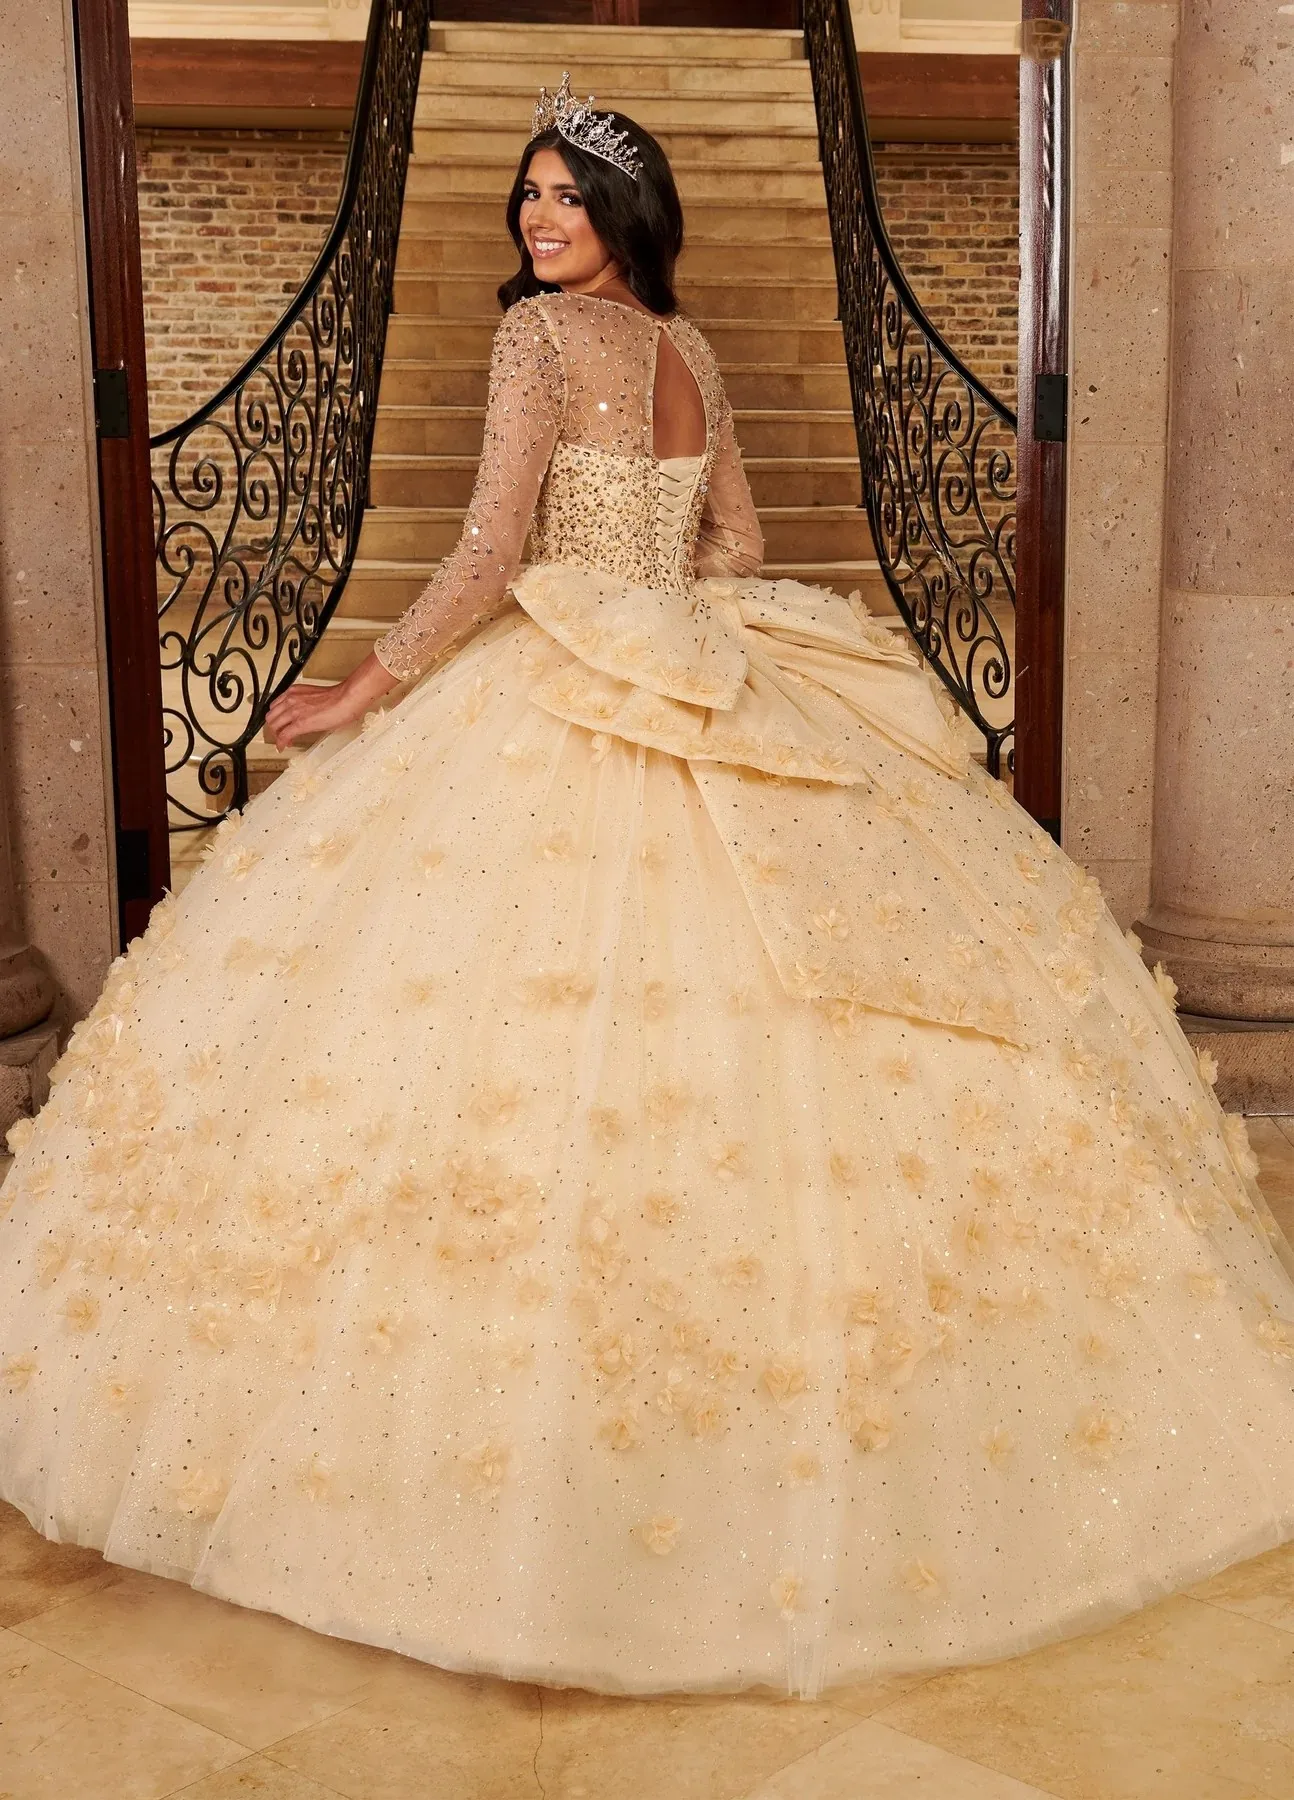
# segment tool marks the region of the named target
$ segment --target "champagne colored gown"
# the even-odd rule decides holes
[[[1259,1195],[1242,1121],[1223,1116],[1158,984],[1105,911],[1096,886],[966,757],[926,675],[896,638],[838,596],[757,575],[761,542],[713,355],[695,328],[590,297],[544,296],[514,306],[498,330],[482,468],[461,546],[377,653],[412,688],[383,715],[323,740],[222,832],[206,867],[115,966],[37,1121],[20,1128],[0,1225],[0,1491],[44,1533],[244,1604],[455,1668],[629,1693],[769,1684],[807,1695],[845,1678],[998,1657],[1101,1622],[1294,1534],[1294,1300],[1290,1252]],[[707,408],[704,457],[652,456],[652,376],[661,332],[690,366]]]

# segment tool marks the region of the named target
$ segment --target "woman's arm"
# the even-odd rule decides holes
[[[763,540],[757,514],[738,449],[731,410],[726,406],[717,430],[717,447],[696,545],[695,564],[697,576],[758,575],[763,563]]]
[[[519,569],[534,508],[564,414],[565,388],[560,355],[539,305],[524,302],[507,312],[494,339],[483,447],[475,487],[458,544],[425,589],[352,674],[334,688],[297,683],[269,709],[266,731],[279,748],[305,735],[336,729],[359,718],[389,689],[416,676],[433,661],[502,611],[508,587]]]

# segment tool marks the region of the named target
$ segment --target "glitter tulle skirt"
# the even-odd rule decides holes
[[[514,610],[371,727],[322,742],[223,834],[207,867],[114,968],[5,1184],[0,1232],[0,1491],[48,1535],[315,1627],[457,1668],[628,1693],[770,1685],[806,1694],[847,1678],[1000,1656],[1107,1619],[1294,1533],[1294,1302],[1286,1247],[1259,1196],[1241,1124],[1223,1118],[1158,987],[1081,876],[976,769],[961,777],[885,735],[859,705],[831,751],[807,695],[831,652],[818,645],[781,689],[812,716],[797,752],[765,733],[766,767],[667,749],[670,709],[635,734],[578,686],[585,664],[531,617]],[[817,776],[779,774],[812,739]]]

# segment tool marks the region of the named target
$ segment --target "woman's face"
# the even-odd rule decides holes
[[[520,229],[540,281],[565,288],[579,288],[591,283],[608,269],[612,259],[592,228],[578,190],[560,153],[551,147],[535,152],[527,170],[519,219]]]

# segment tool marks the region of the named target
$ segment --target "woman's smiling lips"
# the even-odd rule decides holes
[[[560,254],[570,247],[567,240],[535,236],[531,241],[532,258],[542,258]]]

